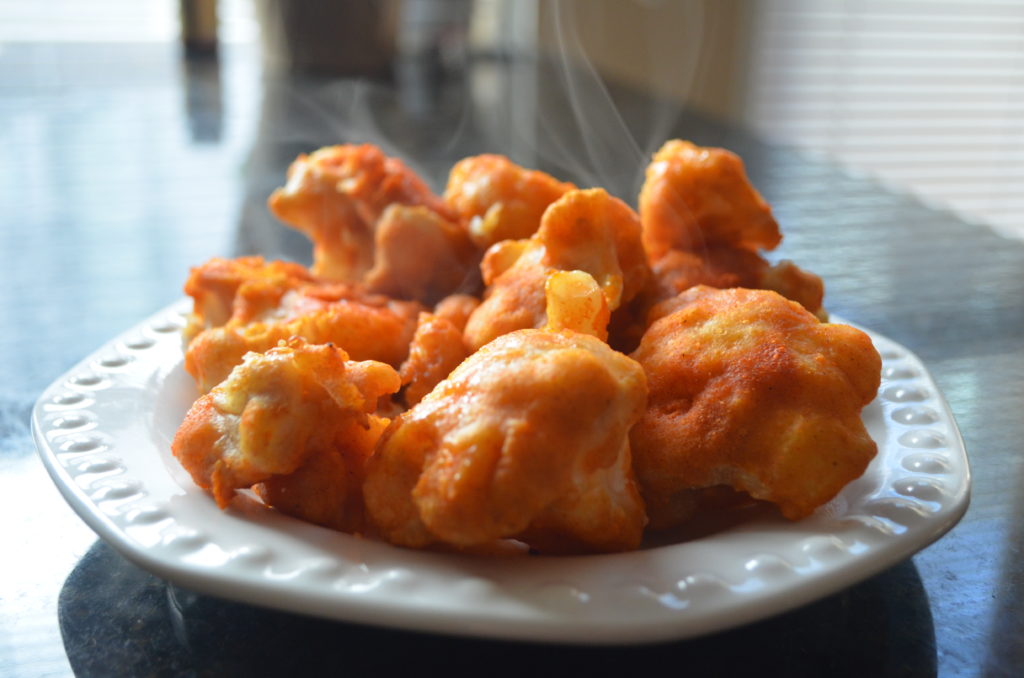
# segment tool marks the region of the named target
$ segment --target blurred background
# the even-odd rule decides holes
[[[148,148],[153,154],[190,152],[168,133],[185,135],[200,163],[204,146],[216,145],[229,152],[216,154],[224,170],[237,164],[257,131],[260,75],[283,72],[386,79],[397,84],[405,107],[428,114],[439,105],[435,88],[423,86],[425,73],[435,78],[461,78],[469,61],[549,58],[582,67],[574,82],[561,83],[588,126],[584,138],[623,132],[601,83],[619,84],[752,128],[766,139],[818,154],[1007,234],[1024,238],[1024,105],[1024,4],[1015,0],[759,0],[561,0],[382,0],[374,2],[309,3],[274,0],[50,0],[32,3],[0,0],[0,141],[8,151],[0,161],[0,197],[25,199],[16,186],[23,169],[42,166],[39,154],[55,151],[78,159],[104,148],[105,171],[135,171],[125,157],[115,163],[109,153],[128,132],[140,142],[167,140],[166,149]],[[487,106],[502,98],[518,119],[528,119],[539,90],[524,73],[511,84],[476,68],[471,105]],[[590,167],[581,169],[578,157],[557,162],[592,175],[603,154],[644,156],[661,142],[671,108],[650,111],[647,126],[608,148],[590,148]],[[141,120],[114,103],[137,95],[162,98],[166,114]],[[98,115],[89,140],[59,139],[60,117]],[[522,136],[523,156],[553,149],[521,126],[497,119],[495,128]],[[105,112],[81,110],[77,94],[84,89],[105,91],[112,105]],[[149,158],[140,170],[158,173],[159,161]],[[72,176],[84,165],[65,164]],[[208,176],[204,191],[218,190]],[[228,215],[205,212],[211,220]]]

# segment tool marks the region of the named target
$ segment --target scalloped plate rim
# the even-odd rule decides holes
[[[961,520],[970,498],[970,467],[962,439],[948,404],[919,359],[910,350],[866,328],[883,355],[883,364],[909,362],[915,375],[909,386],[925,385],[925,402],[938,408],[936,424],[945,424],[944,439],[955,482],[935,512],[895,535],[882,535],[861,554],[845,553],[809,573],[799,573],[791,564],[774,572],[775,581],[746,592],[743,587],[752,580],[708,584],[718,597],[711,604],[683,597],[660,605],[643,599],[659,596],[658,590],[636,591],[626,600],[636,607],[620,617],[620,609],[604,601],[604,615],[589,599],[605,592],[573,591],[572,580],[550,597],[538,594],[544,583],[574,577],[586,583],[596,571],[615,573],[638,564],[656,569],[666,559],[673,561],[696,549],[719,546],[728,551],[752,538],[750,534],[729,531],[694,541],[623,554],[561,558],[528,558],[524,569],[540,572],[538,589],[520,597],[488,588],[489,583],[521,585],[522,571],[511,575],[513,564],[523,560],[499,561],[447,554],[412,552],[295,522],[303,534],[317,533],[313,548],[325,532],[341,546],[323,553],[328,560],[340,552],[364,550],[425,568],[402,576],[415,587],[418,575],[430,586],[430,577],[457,587],[464,576],[479,580],[481,570],[489,575],[481,591],[461,592],[463,608],[438,606],[440,594],[410,601],[384,587],[383,593],[373,590],[381,581],[369,583],[370,595],[356,594],[356,586],[339,584],[345,573],[315,573],[311,583],[301,581],[302,569],[293,578],[273,576],[267,566],[254,574],[252,566],[236,567],[233,560],[219,566],[198,565],[132,537],[120,522],[128,512],[123,507],[152,504],[147,493],[107,511],[76,480],[69,467],[74,461],[108,457],[86,451],[63,463],[57,447],[64,434],[45,425],[63,412],[87,411],[84,407],[53,407],[57,394],[67,392],[76,375],[103,373],[103,355],[123,355],[130,337],[145,336],[149,342],[98,378],[117,385],[124,374],[144,379],[170,367],[162,359],[153,364],[149,349],[159,347],[173,355],[172,342],[180,355],[179,333],[165,331],[189,309],[185,298],[164,309],[103,345],[50,385],[33,408],[32,428],[41,460],[66,501],[97,534],[133,563],[174,583],[202,592],[275,609],[357,623],[458,635],[534,641],[591,644],[635,644],[687,638],[727,629],[788,611],[842,589],[886,569],[937,540]],[[181,505],[215,517],[220,513],[210,498],[194,488],[181,488]],[[264,515],[245,514],[240,518],[273,544],[281,538]],[[102,403],[112,389],[86,387],[69,392],[92,395],[84,399],[86,404]],[[883,407],[882,417],[887,432],[905,429],[893,423]],[[125,471],[137,469],[147,458],[131,459]],[[893,451],[879,443],[878,463]],[[678,584],[695,573],[676,572]],[[752,552],[750,562],[773,553]],[[714,569],[695,575],[716,578]],[[119,442],[115,435],[101,453]],[[835,535],[813,532],[808,539]],[[669,589],[659,595],[671,597],[676,593]],[[276,515],[270,522],[290,519]],[[385,585],[389,573],[379,573]],[[171,527],[181,527],[172,516]]]

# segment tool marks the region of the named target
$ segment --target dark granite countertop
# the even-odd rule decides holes
[[[557,75],[539,77],[531,64],[478,63],[459,79],[405,68],[391,84],[307,79],[260,79],[255,59],[244,49],[223,51],[220,61],[182,61],[173,46],[8,45],[0,53],[0,314],[4,380],[0,384],[0,500],[6,549],[0,582],[0,676],[198,675],[427,672],[576,672],[600,675],[662,666],[703,675],[874,676],[1019,675],[1024,659],[1024,569],[1019,562],[1024,526],[1024,417],[1024,245],[829,165],[761,142],[741,130],[627,93],[612,92],[617,118],[607,103],[574,107]],[[27,420],[34,401],[48,384],[103,342],[178,298],[188,267],[215,255],[309,256],[304,239],[273,222],[263,204],[296,153],[340,141],[371,141],[406,159],[439,189],[453,160],[482,151],[499,152],[581,184],[601,184],[627,199],[635,193],[648,152],[672,135],[731,148],[745,158],[751,178],[773,205],[787,239],[778,252],[826,279],[828,309],[906,345],[924,360],[952,407],[971,457],[974,484],[971,508],[959,525],[933,546],[865,581],[780,617],[698,639],[633,648],[537,645],[461,639],[355,626],[253,607],[183,590],[127,562],[92,533],[64,503],[36,456]]]

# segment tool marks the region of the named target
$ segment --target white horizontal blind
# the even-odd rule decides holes
[[[746,121],[768,138],[826,154],[848,167],[869,171],[886,182],[992,226],[1009,235],[1024,238],[1024,0],[862,0],[762,0],[754,9]]]

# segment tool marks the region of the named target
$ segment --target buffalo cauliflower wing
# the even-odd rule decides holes
[[[670,527],[687,518],[693,489],[725,485],[778,505],[784,516],[799,520],[833,497],[847,483],[862,474],[877,451],[860,418],[861,410],[874,398],[880,381],[881,359],[866,334],[850,326],[822,323],[799,305],[769,291],[696,287],[680,295],[650,327],[632,357],[643,366],[651,389],[647,410],[631,432],[635,467],[654,528]]]

